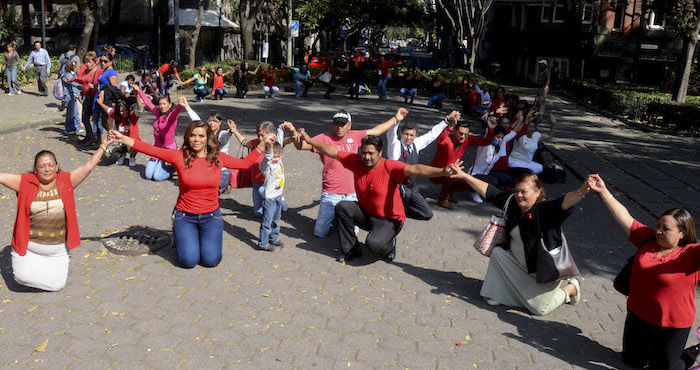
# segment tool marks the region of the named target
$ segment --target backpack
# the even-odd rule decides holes
[[[556,183],[566,183],[566,173],[563,167],[556,163],[552,163],[545,167],[543,171],[538,177],[545,183],[551,184]]]

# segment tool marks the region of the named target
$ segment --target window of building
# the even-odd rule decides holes
[[[622,30],[624,26],[625,14],[626,9],[627,5],[626,3],[621,3],[616,6],[615,10],[615,14],[613,26],[613,30],[619,31]]]
[[[649,17],[647,27],[649,29],[658,29],[663,30],[665,27],[665,17],[662,12],[661,12],[657,10],[651,10],[649,13]]]
[[[594,4],[591,0],[591,2],[588,2],[584,3],[582,15],[582,23],[585,24],[592,24],[593,19],[594,15]]]
[[[544,3],[542,4],[541,15],[541,22],[544,23],[550,23],[552,20],[553,4],[551,3]]]
[[[557,1],[554,5],[553,14],[553,23],[562,23],[565,21],[566,11],[565,6],[564,4]]]

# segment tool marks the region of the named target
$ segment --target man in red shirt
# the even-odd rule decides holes
[[[356,226],[369,232],[365,244],[371,250],[384,256],[390,262],[395,258],[396,236],[402,229],[406,216],[399,186],[409,177],[448,177],[454,173],[449,167],[439,168],[419,164],[411,165],[397,161],[382,158],[382,140],[377,136],[369,135],[362,138],[360,154],[338,150],[335,146],[313,140],[300,128],[300,133],[306,142],[322,154],[339,161],[346,168],[352,172],[358,201],[341,201],[336,206],[336,217],[341,253],[338,260],[343,263],[362,254],[360,245],[354,232]]]
[[[493,124],[489,123],[489,129],[488,134],[484,137],[469,135],[469,125],[464,125],[456,119],[452,119],[436,141],[438,146],[434,157],[430,163],[431,166],[442,168],[450,165],[461,159],[470,144],[478,146],[485,146],[490,144],[493,138]],[[443,185],[439,196],[438,203],[441,207],[454,210],[454,206],[449,201],[453,192],[465,191],[470,189],[466,182],[460,179],[454,179],[447,177],[431,179],[431,182]]]

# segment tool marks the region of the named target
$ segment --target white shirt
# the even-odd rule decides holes
[[[264,199],[273,199],[283,194],[284,180],[285,180],[284,169],[281,159],[275,163],[272,162],[273,156],[273,152],[270,150],[266,150],[264,157],[259,166],[260,170],[265,177],[264,186]]]
[[[499,151],[496,152],[494,145],[490,144],[486,146],[482,146],[477,149],[477,154],[474,165],[469,169],[469,174],[474,175],[485,175],[489,173],[497,161],[502,157],[506,155],[506,144],[514,138],[518,133],[514,131],[510,131],[504,138],[499,147]]]
[[[122,86],[125,87],[124,92],[128,94],[131,94],[133,89],[132,88],[129,84],[129,82],[125,80],[126,81],[123,81],[119,84],[120,90]]]
[[[401,156],[403,143],[401,141],[398,134],[399,125],[396,125],[387,131],[387,158],[393,160],[398,160]],[[413,143],[418,153],[419,152],[436,140],[442,132],[447,126],[446,120],[443,120],[438,123],[428,132],[416,138]]]
[[[221,130],[219,133],[218,137],[218,141],[220,148],[220,152],[222,152],[228,154],[229,148],[229,142],[232,134],[230,130],[226,129],[228,130]]]
[[[518,161],[522,163],[527,163],[531,162],[538,147],[538,144],[541,138],[541,133],[535,131],[530,138],[524,135],[517,139],[514,143],[512,151],[509,158],[509,162],[511,160]]]
[[[482,105],[487,106],[491,106],[492,102],[491,100],[490,93],[489,92],[485,92],[480,88],[478,84],[475,84],[475,90],[479,93],[481,97],[481,101]]]

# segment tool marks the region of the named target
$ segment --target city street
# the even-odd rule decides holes
[[[419,182],[436,215],[429,221],[408,220],[397,239],[397,257],[392,264],[368,253],[344,266],[337,262],[337,239],[334,233],[322,240],[312,233],[321,191],[321,163],[317,155],[287,147],[282,158],[286,167],[285,196],[290,209],[282,215],[282,239],[287,247],[270,254],[257,249],[258,221],[252,214],[251,189],[238,189],[220,198],[224,221],[223,263],[214,268],[179,269],[174,250],[168,247],[156,254],[130,257],[111,254],[102,246],[101,238],[137,224],[170,231],[172,210],[178,193],[176,180],[157,183],[141,178],[148,157],[139,153],[135,167],[113,165],[114,159],[105,159],[75,191],[82,245],[72,251],[68,283],[60,293],[46,293],[23,288],[13,281],[10,258],[11,242],[17,199],[7,188],[0,189],[0,272],[0,366],[89,369],[108,368],[261,368],[560,369],[621,369],[622,331],[626,312],[625,297],[613,290],[612,279],[635,250],[594,193],[589,194],[563,226],[582,275],[582,301],[576,306],[564,305],[545,317],[533,316],[522,310],[488,306],[478,294],[489,261],[471,246],[497,208],[473,203],[465,193],[452,212],[436,206],[439,188],[427,181]],[[672,206],[686,207],[700,221],[700,170],[696,137],[645,132],[599,115],[560,96],[551,96],[549,108],[560,120],[546,158],[559,160],[568,170],[566,183],[546,186],[550,198],[575,189],[589,172],[598,172],[637,220],[653,226],[653,216]],[[274,99],[266,99],[256,86],[246,100],[229,98],[190,104],[203,119],[214,110],[235,121],[243,133],[251,138],[259,121],[289,121],[313,134],[330,131],[333,112],[342,108],[352,113],[354,130],[368,128],[389,119],[404,102],[392,89],[387,102],[378,101],[375,94],[354,101],[338,94],[326,101],[317,87],[311,90],[309,99],[295,99],[293,93],[281,93]],[[35,153],[46,148],[56,153],[61,170],[69,171],[84,163],[91,154],[63,134],[63,118],[55,99],[30,95],[37,87],[29,87],[24,95],[0,97],[0,172],[19,173],[30,171]],[[424,97],[417,98],[407,117],[425,132],[458,104],[449,100],[442,111],[425,107]],[[145,112],[140,121],[141,139],[153,143],[152,114]],[[177,132],[178,144],[189,120],[183,110]],[[435,150],[434,144],[421,153],[421,163],[429,163]],[[467,166],[473,163],[475,148],[470,148],[464,159]],[[481,126],[474,122],[472,131],[481,134]],[[179,90],[193,101],[190,90]],[[236,156],[237,145],[229,153]]]

